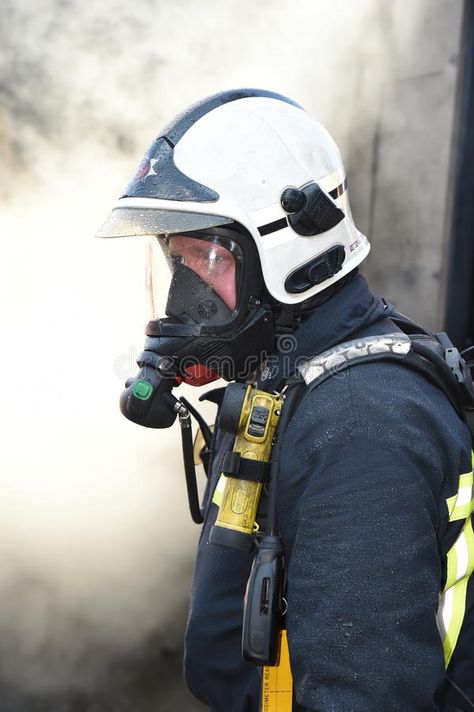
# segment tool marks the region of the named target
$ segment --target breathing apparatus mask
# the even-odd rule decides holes
[[[262,305],[263,283],[251,241],[243,232],[227,228],[212,228],[207,231],[184,234],[173,234],[152,238],[149,243],[147,280],[153,318],[147,328],[147,348],[155,348],[162,353],[165,338],[178,339],[183,343],[176,342],[175,365],[180,379],[193,385],[200,385],[221,376],[227,380],[244,380],[259,363],[261,352],[273,347],[273,321],[270,309]],[[164,277],[167,266],[167,279]]]
[[[148,235],[146,274],[148,301],[152,318],[147,325],[145,346],[137,361],[140,370],[136,376],[128,380],[120,400],[121,412],[130,420],[149,427],[169,427],[176,417],[175,400],[171,395],[172,388],[183,382],[197,386],[211,382],[221,377],[228,381],[243,381],[259,364],[263,356],[274,348],[274,320],[270,306],[263,303],[265,288],[252,241],[245,231],[234,224],[195,231]]]

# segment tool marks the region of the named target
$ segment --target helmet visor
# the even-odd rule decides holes
[[[224,325],[232,319],[238,304],[238,288],[240,280],[242,257],[240,247],[231,239],[203,233],[202,236],[179,234],[150,237],[147,253],[147,290],[152,320],[165,316],[178,323],[191,323],[211,327]]]
[[[183,232],[202,230],[208,228],[233,223],[232,219],[221,216],[202,213],[195,213],[176,210],[166,210],[151,208],[120,207],[114,209],[97,233],[97,237],[114,237],[137,236],[160,234],[171,234]]]

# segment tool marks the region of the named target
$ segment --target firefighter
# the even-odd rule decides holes
[[[301,382],[304,394],[281,435],[276,507],[286,566],[286,624],[294,689],[293,710],[333,712],[450,712],[474,709],[474,537],[472,525],[473,479],[470,431],[446,393],[434,382],[399,362],[361,362],[312,388]],[[371,291],[357,268],[370,251],[368,241],[352,222],[344,163],[329,132],[294,101],[266,90],[241,89],[221,92],[189,108],[161,132],[149,148],[137,172],[99,233],[103,237],[151,235],[147,278],[153,309],[139,377],[130,381],[121,402],[126,416],[150,427],[167,427],[175,420],[167,398],[178,381],[201,385],[219,377],[278,393],[313,360],[344,343],[357,343],[404,332],[393,308]],[[203,507],[204,522],[198,548],[186,637],[185,676],[192,693],[214,712],[257,712],[260,708],[261,671],[241,657],[243,601],[254,553],[208,543],[218,510],[217,491],[226,452],[232,447],[232,436],[220,424],[218,411]],[[224,396],[220,388],[208,396],[219,404]],[[427,338],[430,332],[414,326]]]

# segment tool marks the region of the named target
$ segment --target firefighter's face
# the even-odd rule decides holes
[[[217,243],[181,235],[171,235],[168,241],[170,256],[178,260],[187,267],[192,270],[204,281],[209,285],[232,311],[236,308],[236,264],[234,256],[230,251]]]

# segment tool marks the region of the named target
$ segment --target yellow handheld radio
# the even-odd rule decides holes
[[[227,387],[220,414],[220,427],[228,432],[236,433],[233,450],[224,456],[221,477],[213,500],[219,504],[219,512],[215,523],[211,530],[209,539],[210,543],[246,550],[252,550],[258,509],[263,483],[269,479],[271,449],[280,418],[283,401],[283,397],[259,390],[250,385],[235,383]]]

